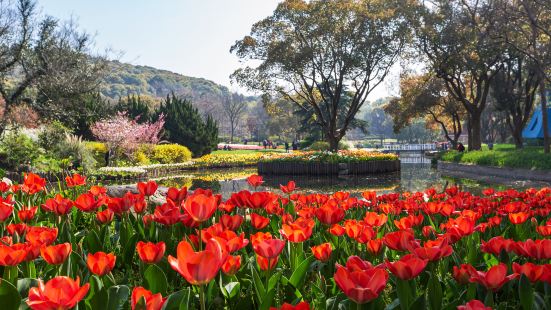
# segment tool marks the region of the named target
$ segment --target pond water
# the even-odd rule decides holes
[[[302,192],[311,192],[332,193],[338,191],[347,191],[359,196],[363,191],[375,191],[379,193],[422,191],[427,188],[433,187],[440,191],[447,187],[455,185],[475,193],[480,193],[483,189],[491,186],[501,190],[506,187],[495,184],[489,184],[467,179],[458,179],[442,176],[440,172],[431,166],[431,160],[419,153],[406,153],[400,155],[401,163],[401,172],[342,178],[338,177],[311,177],[289,176],[264,176],[265,183],[260,190],[266,190],[279,191],[279,184],[285,184],[290,180],[294,180]],[[240,168],[236,169],[222,169],[191,171],[186,175],[165,178],[157,180],[160,185],[179,187],[186,185],[189,189],[201,188],[210,188],[214,191],[222,194],[225,200],[230,197],[231,193],[246,189],[252,190],[246,181],[246,177],[256,173],[256,168]],[[518,185],[517,189],[522,189],[527,186]]]

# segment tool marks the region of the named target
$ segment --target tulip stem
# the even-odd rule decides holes
[[[204,285],[200,285],[199,288],[199,292],[200,304],[201,310],[206,310],[205,302],[204,289]]]

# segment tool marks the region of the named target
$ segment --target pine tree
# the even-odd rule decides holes
[[[144,99],[140,96],[132,95],[128,95],[126,99],[119,99],[117,106],[117,111],[126,112],[129,117],[133,119],[137,119],[138,123],[150,122],[154,120],[154,114],[152,110]]]
[[[184,145],[190,149],[194,156],[198,157],[209,153],[216,148],[218,139],[218,128],[214,119],[209,114],[204,121],[198,110],[192,104],[189,100],[179,98],[171,93],[161,105],[158,112],[165,115],[165,139],[172,142]]]

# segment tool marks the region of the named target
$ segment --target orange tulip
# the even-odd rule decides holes
[[[29,291],[27,305],[34,310],[41,310],[50,309],[63,310],[70,309],[76,306],[77,303],[85,297],[88,292],[90,285],[87,283],[80,287],[80,282],[78,277],[74,280],[68,277],[63,276],[59,276],[52,279],[45,284],[40,279],[39,282],[38,287],[32,287]]]
[[[300,217],[295,222],[287,224],[283,224],[280,232],[288,241],[296,243],[303,242],[309,239],[312,234],[315,223],[314,219],[307,219]]]
[[[141,182],[137,183],[137,187],[139,192],[143,195],[146,196],[150,196],[154,195],[157,190],[158,186],[156,182],[154,181],[149,181],[147,182]]]
[[[96,199],[96,195],[95,197],[92,193],[84,193],[77,197],[75,201],[75,206],[80,210],[84,212],[92,212],[98,209],[100,205],[104,203],[104,199]]]
[[[370,254],[375,256],[376,255],[380,254],[381,251],[383,247],[383,240],[381,239],[372,239],[368,241],[367,242],[366,244],[367,250]]]
[[[9,246],[0,244],[0,266],[15,266],[25,260],[28,251],[24,248],[20,248],[13,246]]]
[[[28,227],[25,237],[26,241],[30,242],[31,244],[38,245],[49,245],[53,243],[57,237],[58,232],[57,228],[53,228],[43,227],[31,226],[33,227]]]
[[[285,241],[280,239],[266,239],[258,241],[252,243],[254,252],[262,257],[269,258],[275,258],[279,256],[283,249],[285,245]]]
[[[72,247],[70,243],[65,243],[61,244],[41,247],[40,250],[41,255],[45,261],[49,264],[54,265],[58,265],[64,263],[72,251]]]
[[[294,181],[290,181],[286,184],[288,185],[280,185],[280,188],[283,193],[289,194],[293,192],[296,188],[296,185]]]
[[[216,275],[225,261],[227,253],[223,241],[217,238],[212,238],[208,242],[204,251],[196,252],[193,249],[190,243],[186,241],[182,241],[178,244],[177,251],[177,257],[168,256],[168,260],[171,267],[179,273],[192,285],[201,285],[206,284],[212,280]]]
[[[58,215],[63,215],[68,214],[71,210],[74,204],[72,200],[65,198],[64,198],[59,194],[55,194],[57,195],[53,198],[47,199],[44,204],[41,205],[42,209],[49,212],[52,212]]]
[[[397,277],[403,280],[410,280],[414,278],[420,274],[424,269],[428,263],[428,259],[422,259],[417,257],[413,254],[404,255],[400,260],[390,263],[387,259],[386,264],[388,269]]]
[[[388,274],[384,269],[372,267],[370,263],[363,261],[358,256],[351,256],[347,262],[346,267],[337,264],[337,270],[334,276],[335,282],[348,298],[358,304],[363,304],[377,298],[381,292],[385,287],[388,280]]]
[[[22,236],[27,232],[28,228],[28,226],[24,223],[16,223],[18,224],[11,223],[6,227],[7,233],[13,236],[15,234]]]
[[[18,211],[18,216],[21,221],[27,223],[31,221],[34,217],[38,209],[38,207],[34,206],[36,207],[26,208],[22,208],[22,209]]]
[[[262,177],[258,175],[252,175],[247,178],[247,182],[253,187],[255,188],[263,184],[263,182],[264,182]]]
[[[226,259],[221,268],[224,273],[225,274],[231,276],[238,272],[241,266],[241,256],[233,256],[229,255]]]
[[[261,270],[266,271],[273,270],[277,265],[279,257],[277,256],[274,258],[268,258],[258,255],[256,255],[257,264]]]
[[[73,174],[73,176],[67,176],[65,179],[66,183],[68,187],[74,187],[84,185],[86,184],[86,177],[82,176],[79,174]]]
[[[21,187],[21,190],[26,193],[31,195],[39,192],[43,190],[46,184],[46,180],[37,175],[33,173],[28,173],[24,175],[24,181]]]
[[[143,298],[145,302],[145,310],[161,310],[166,300],[160,293],[154,294],[150,291],[142,287],[135,287],[132,292],[131,299],[131,306],[132,310],[136,308],[137,303]]]
[[[216,210],[218,205],[218,198],[215,196],[209,196],[202,194],[194,194],[186,199],[184,204],[184,208],[194,221],[200,223],[210,219]]]
[[[98,276],[102,276],[110,272],[114,268],[116,260],[116,256],[112,253],[107,254],[103,252],[97,252],[93,254],[88,254],[87,261],[87,265],[90,271]]]
[[[316,259],[323,262],[327,261],[330,257],[332,252],[332,248],[330,243],[324,243],[317,246],[313,246],[312,245],[311,250],[313,254]]]
[[[511,223],[516,224],[521,224],[525,222],[528,218],[529,217],[529,213],[523,212],[520,212],[516,213],[510,213],[509,212],[508,217]]]
[[[96,220],[101,224],[107,224],[111,222],[113,220],[114,216],[114,212],[107,208],[108,209],[106,209],[102,211],[98,211],[96,214]]]
[[[321,207],[315,210],[315,214],[320,222],[326,225],[331,225],[339,223],[343,219],[345,215],[345,211],[337,205],[329,204],[331,203],[326,203]]]
[[[136,249],[138,253],[140,259],[145,263],[150,264],[154,264],[160,261],[165,253],[166,247],[165,243],[161,241],[162,242],[156,243],[139,241],[137,244]]]

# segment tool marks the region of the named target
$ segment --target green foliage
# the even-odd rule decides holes
[[[179,98],[172,94],[162,103],[159,112],[165,114],[165,123],[164,127],[165,131],[166,139],[175,143],[187,146],[195,156],[199,157],[209,153],[216,148],[218,141],[218,128],[216,122],[209,114],[204,121],[197,109],[187,100]]]
[[[94,169],[97,165],[97,161],[95,160],[93,152],[87,147],[85,142],[79,137],[72,135],[68,134],[60,145],[58,152],[59,158],[70,158],[72,161],[72,168],[82,168],[86,171],[90,171]]]
[[[328,142],[324,141],[317,141],[313,143],[308,147],[310,150],[319,151],[325,151],[329,150],[330,147]],[[347,150],[349,147],[350,146],[342,141],[340,141],[339,144],[339,149],[342,150]]]
[[[444,154],[441,159],[445,161],[480,165],[485,166],[507,167],[514,168],[537,169],[545,170],[551,168],[551,157],[543,153],[543,148],[539,147],[526,147],[523,149],[515,149],[514,145],[496,145],[493,150],[488,150],[486,147],[479,151],[460,152],[454,151],[450,151]]]
[[[162,144],[153,146],[150,159],[154,162],[164,164],[177,163],[189,161],[192,157],[192,153],[187,147],[177,144]]]
[[[154,103],[152,99],[145,98],[144,96],[129,95],[124,99],[120,98],[115,110],[122,112],[126,112],[129,117],[133,119],[137,119],[138,123],[149,122],[153,122],[155,117],[155,112],[153,107]]]
[[[9,169],[16,169],[24,165],[29,165],[43,153],[35,142],[27,136],[18,132],[9,132],[3,139],[0,145],[0,152],[1,162],[3,166]]]
[[[85,146],[92,154],[97,163],[101,166],[105,166],[105,156],[108,151],[107,147],[104,143],[95,141],[88,141],[84,142]]]
[[[59,148],[59,144],[65,140],[67,134],[71,133],[71,130],[59,121],[54,121],[45,126],[44,130],[38,135],[38,145],[46,150],[56,150]]]

